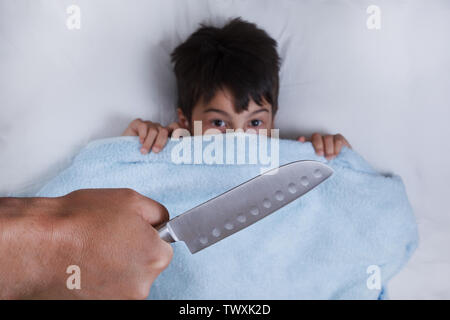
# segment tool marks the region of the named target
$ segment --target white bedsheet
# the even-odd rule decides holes
[[[114,0],[0,0],[0,195],[17,194],[30,195],[46,180],[66,165],[81,146],[93,139],[119,135],[133,118],[139,117],[167,123],[174,118],[175,84],[168,56],[173,47],[185,38],[203,21],[220,24],[230,17],[240,16],[266,29],[279,43],[279,51],[283,59],[281,74],[280,103],[277,124],[285,138],[315,132],[344,134],[356,150],[379,170],[400,174],[403,178],[419,224],[420,245],[409,264],[391,283],[389,291],[390,298],[450,298],[450,218],[448,205],[450,170],[448,166],[450,129],[447,123],[450,118],[450,50],[448,35],[450,28],[450,1],[299,1],[225,0],[217,1],[195,0],[126,1]],[[81,10],[81,30],[68,30],[66,7],[77,4]],[[369,30],[366,25],[369,15],[366,10],[369,5],[377,5],[381,11],[381,30]]]

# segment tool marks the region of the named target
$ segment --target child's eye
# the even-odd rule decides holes
[[[226,125],[225,121],[218,119],[216,119],[212,121],[212,124],[217,127],[224,127]]]
[[[262,123],[262,121],[260,120],[251,120],[250,123],[251,126],[256,127],[260,126]]]

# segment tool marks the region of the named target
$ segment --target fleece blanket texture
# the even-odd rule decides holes
[[[316,160],[329,164],[335,171],[331,177],[313,190],[274,213],[245,229],[193,255],[189,251],[183,242],[173,243],[174,255],[169,266],[155,281],[149,294],[149,299],[375,299],[386,298],[386,284],[405,264],[417,246],[418,236],[415,219],[401,178],[395,174],[385,175],[375,171],[360,155],[345,146],[338,157],[330,161],[315,154],[312,144],[279,139],[279,165],[298,160]],[[197,205],[212,198],[261,173],[262,164],[240,164],[200,163],[173,161],[173,148],[179,148],[180,141],[171,140],[159,154],[141,155],[138,137],[118,137],[91,142],[77,155],[71,165],[43,187],[37,196],[60,196],[81,188],[130,188],[163,204],[168,210],[172,218]],[[185,137],[181,141],[191,143],[190,152],[195,153],[194,141],[203,137]],[[233,147],[236,154],[248,153],[249,149],[235,143]],[[212,147],[204,142],[200,151]],[[267,149],[275,142],[269,138]]]

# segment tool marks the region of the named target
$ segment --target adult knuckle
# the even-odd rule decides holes
[[[148,281],[140,281],[136,291],[136,300],[142,300],[146,299],[149,293],[150,289],[150,282]]]
[[[134,190],[130,188],[124,188],[122,189],[121,190],[122,194],[127,198],[131,200],[136,200],[134,199],[139,198],[139,193]]]
[[[161,215],[163,220],[165,221],[169,220],[169,214],[167,208],[163,205],[159,203],[157,203],[158,210],[160,214]]]
[[[150,290],[150,286],[147,282],[140,279],[135,281],[136,282],[132,288],[128,293],[126,298],[132,300],[143,300],[147,298]]]
[[[152,264],[153,268],[159,271],[164,270],[170,263],[173,257],[173,248],[167,243],[162,243],[159,251]]]
[[[159,220],[165,221],[169,220],[169,215],[168,211],[166,207],[160,203],[156,201],[153,201],[152,211],[156,214],[154,215],[157,216],[161,219]]]
[[[166,243],[167,247],[168,248],[164,251],[165,253],[165,254],[162,260],[163,260],[163,264],[165,269],[170,263],[173,257],[173,249],[171,245]]]

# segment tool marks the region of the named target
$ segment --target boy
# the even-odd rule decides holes
[[[151,150],[156,153],[164,147],[169,136],[178,128],[186,129],[193,134],[194,121],[201,121],[203,133],[209,129],[217,129],[224,133],[226,129],[252,129],[257,132],[261,129],[273,129],[274,118],[278,107],[279,75],[280,59],[277,52],[277,43],[264,30],[260,29],[254,24],[235,18],[221,28],[203,25],[172,52],[171,56],[177,81],[178,95],[177,121],[164,128],[161,124],[134,119],[122,135],[139,136],[142,145],[141,153],[145,154]],[[297,139],[301,142],[311,141],[317,154],[325,157],[329,160],[338,155],[344,145],[352,147],[341,134],[323,136],[315,132],[309,140],[302,136]]]

